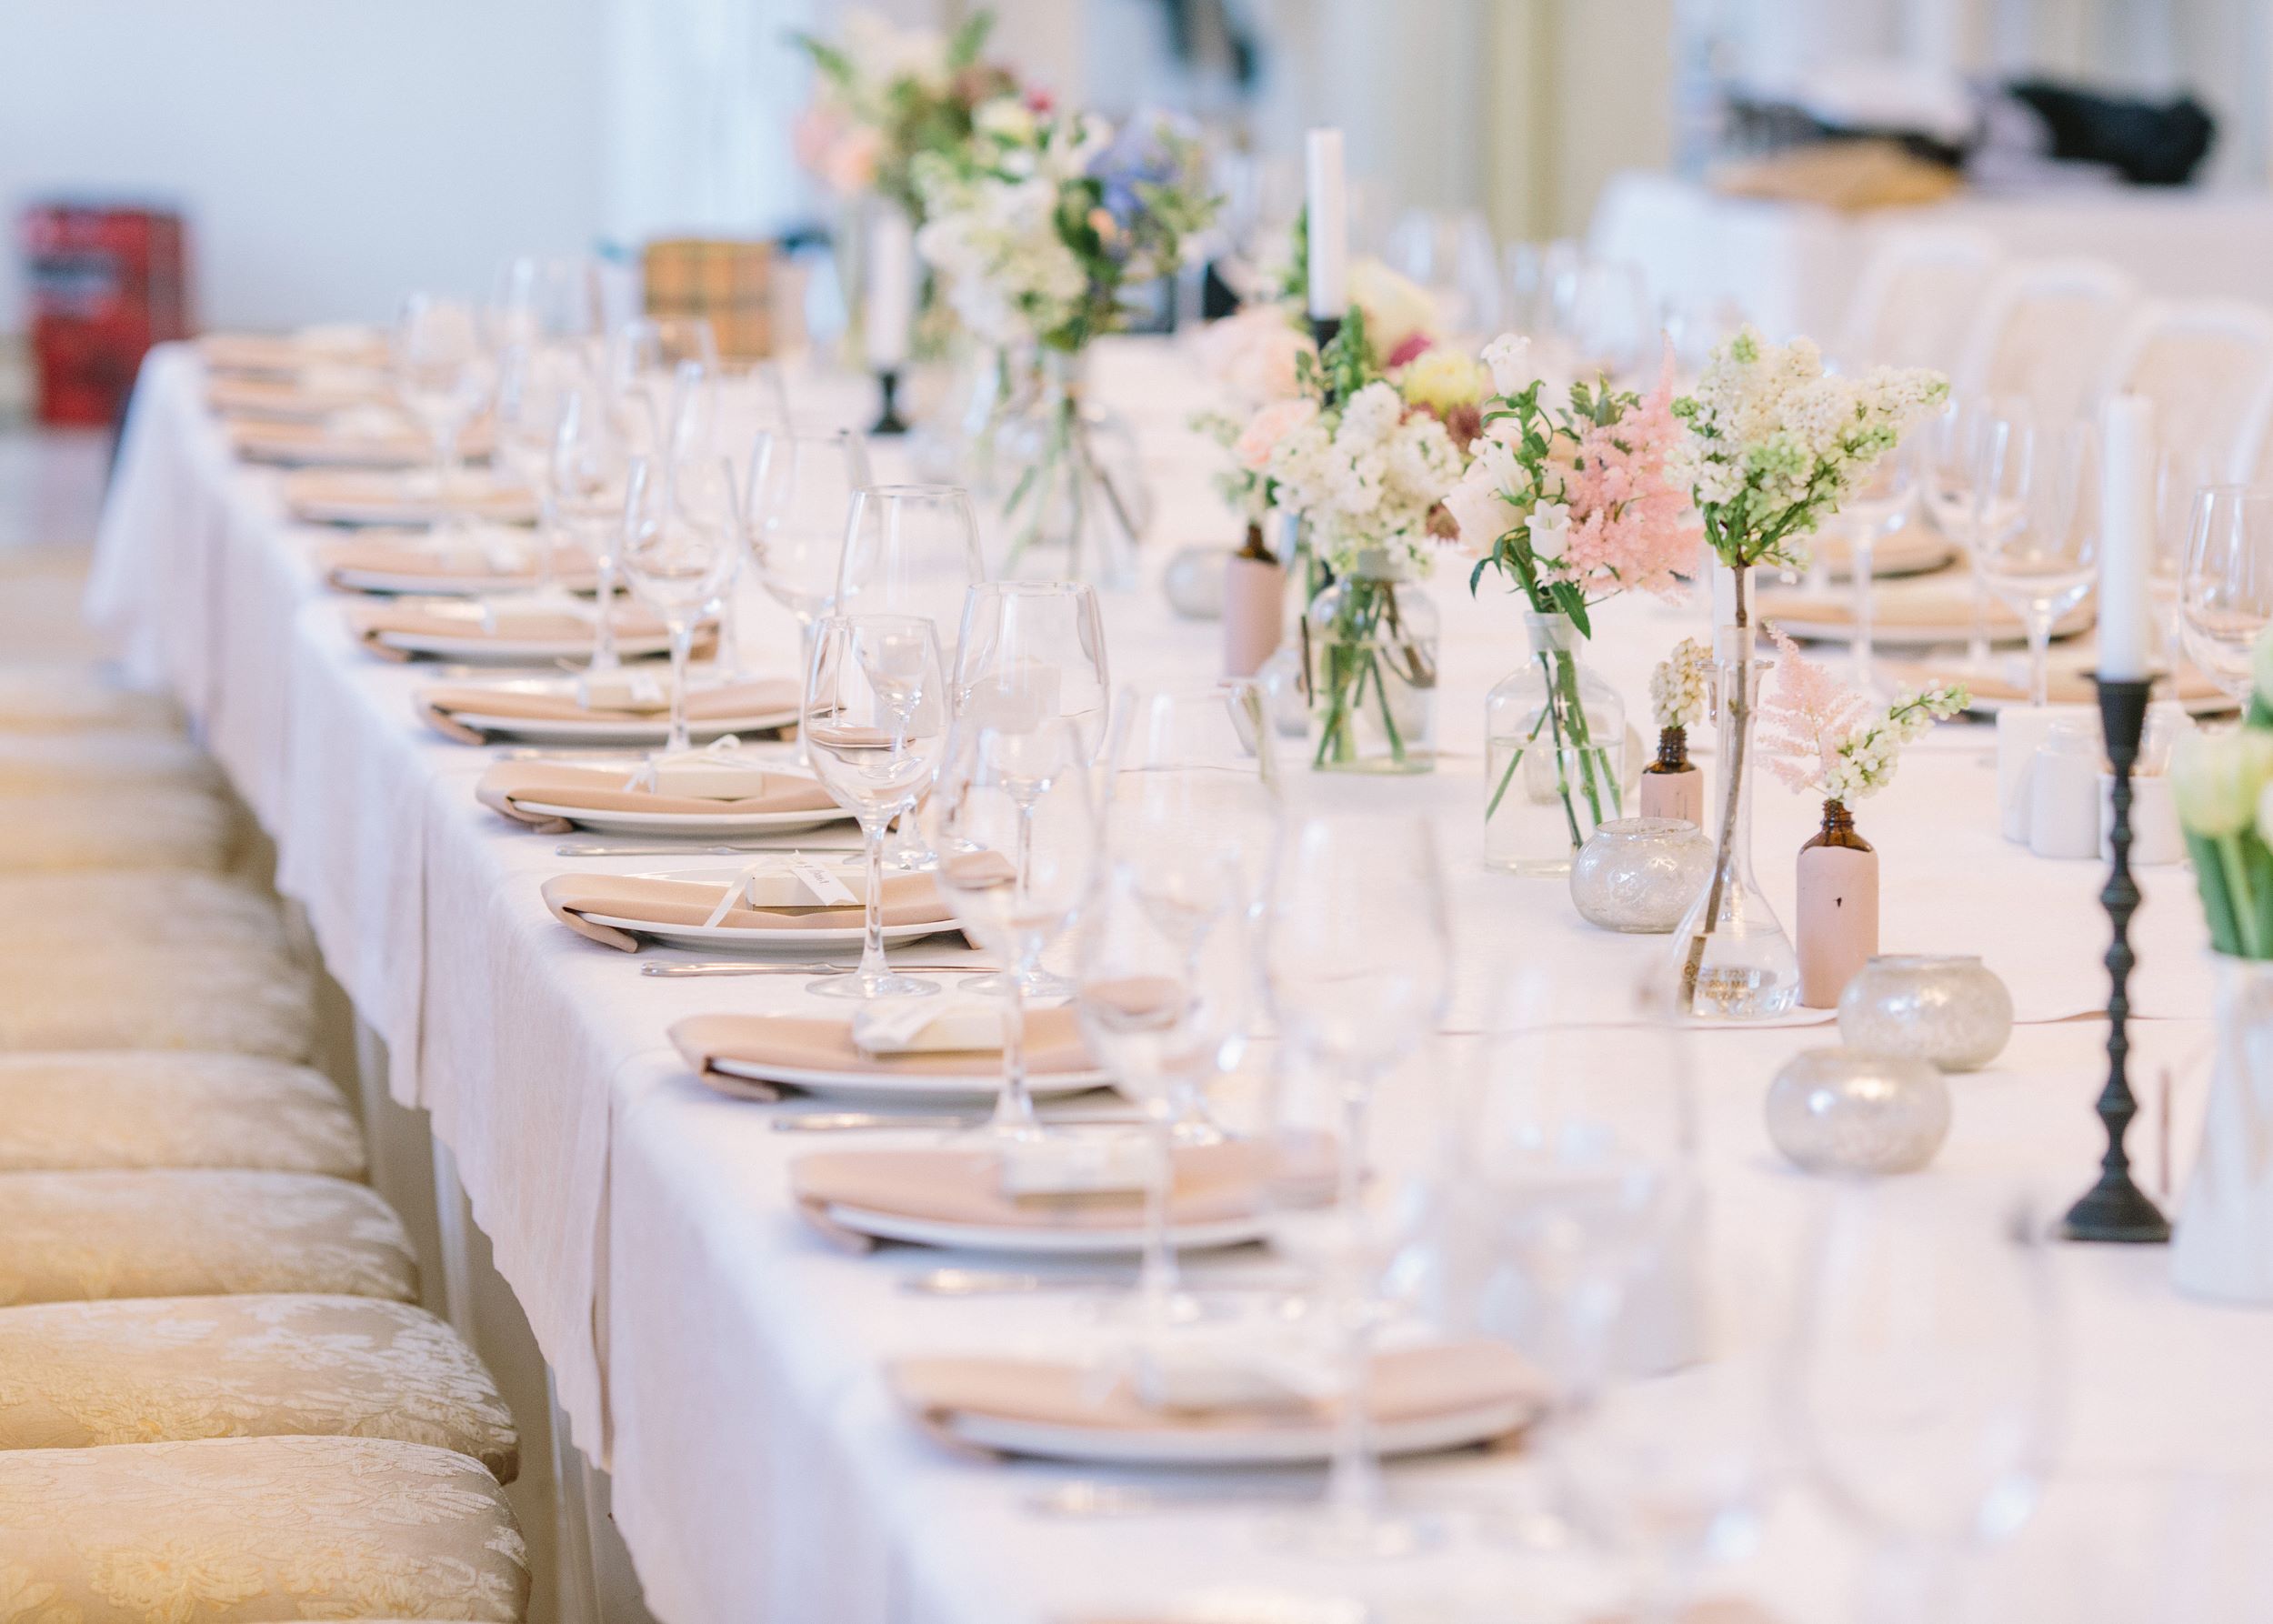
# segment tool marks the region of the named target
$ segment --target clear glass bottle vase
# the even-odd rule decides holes
[[[994,572],[1002,578],[1078,580],[1117,590],[1136,585],[1137,546],[1150,525],[1154,503],[1134,434],[1124,420],[1095,405],[1085,386],[1086,355],[1045,349],[1028,391],[996,433],[994,479],[1002,495],[1000,506],[1002,548]]]
[[[1551,877],[1568,874],[1577,851],[1600,824],[1624,817],[1627,733],[1624,704],[1615,690],[1586,667],[1579,655],[1585,640],[1566,614],[1531,612],[1525,617],[1533,658],[1494,687],[1486,700],[1485,861],[1489,867],[1526,876]]]
[[[1752,795],[1757,767],[1752,749],[1761,678],[1769,665],[1753,659],[1750,628],[1722,628],[1723,657],[1716,661],[1717,737],[1720,779],[1707,806],[1706,828],[1715,838],[1714,865],[1706,887],[1676,932],[1671,968],[1676,1009],[1699,1018],[1737,1021],[1769,1019],[1790,1011],[1799,995],[1799,965],[1795,947],[1756,880],[1752,850]]]
[[[1433,703],[1438,667],[1438,613],[1427,589],[1384,555],[1368,552],[1350,570],[1333,578],[1310,603],[1302,626],[1309,711],[1307,736],[1312,767],[1320,770],[1380,774],[1418,774],[1433,770]]]

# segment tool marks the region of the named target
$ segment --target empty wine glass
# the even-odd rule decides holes
[[[991,1128],[997,1138],[1029,1138],[1039,1136],[1026,1071],[1024,978],[1030,977],[1044,952],[1073,924],[1092,880],[1097,841],[1086,762],[1072,724],[1044,717],[1018,730],[958,721],[936,784],[923,807],[924,827],[938,857],[936,884],[968,936],[1006,961],[1009,1015],[1005,1023],[1005,1078]]]
[[[1319,1080],[1335,1108],[1334,1199],[1323,1208],[1277,1208],[1278,1214],[1307,1213],[1297,1227],[1282,1227],[1273,1238],[1310,1254],[1321,1267],[1317,1305],[1336,1328],[1342,1378],[1337,1444],[1325,1502],[1297,1537],[1319,1554],[1392,1557],[1427,1543],[1427,1526],[1387,1512],[1372,1431],[1368,1387],[1385,1248],[1394,1248],[1396,1226],[1378,1186],[1369,1192],[1369,1111],[1380,1083],[1431,1036],[1449,997],[1451,953],[1446,902],[1433,831],[1426,818],[1370,813],[1304,816],[1287,824],[1271,863],[1259,950],[1266,1002],[1289,1053],[1282,1088]]]
[[[866,999],[936,994],[937,984],[890,973],[883,944],[883,837],[890,819],[914,807],[937,776],[948,723],[945,677],[935,633],[927,621],[903,616],[831,616],[818,626],[799,719],[812,768],[824,787],[861,823],[866,854],[864,947],[858,969],[808,984],[808,990],[823,996]]]
[[[1248,910],[1258,918],[1280,811],[1281,787],[1260,687],[1252,678],[1125,687],[1116,701],[1105,793],[1107,837],[1114,849],[1134,857],[1169,857],[1197,843],[1220,847],[1233,855]]]
[[[750,487],[746,506],[751,558],[761,587],[797,620],[803,650],[809,656],[814,626],[835,606],[839,569],[855,494],[871,483],[866,441],[857,432],[797,433],[786,428],[768,428],[756,435],[751,459]]]
[[[1992,471],[1983,485],[1999,498],[2009,493],[2018,509],[2012,522],[1985,526],[1978,556],[1980,572],[1991,589],[2021,617],[2029,642],[2031,703],[2040,707],[2048,702],[2049,637],[2058,618],[2079,605],[2092,589],[2098,554],[2100,521],[2097,437],[2088,424],[2071,424],[2057,430],[2006,422],[1984,461]]]
[[[410,296],[405,302],[393,334],[391,360],[396,393],[406,410],[425,428],[432,444],[436,499],[435,536],[437,540],[456,540],[464,527],[460,507],[463,436],[488,398],[493,381],[475,310],[466,301],[422,293]]]
[[[1968,1558],[2015,1532],[2032,1512],[2053,1453],[2059,1368],[2057,1314],[2038,1220],[2002,1192],[1966,1188],[1940,1180],[1856,1182],[1834,1191],[1806,1263],[1795,1372],[1784,1389],[1816,1482],[1830,1501],[1879,1543],[1867,1617],[1919,1624],[1951,1619]]]
[[[1180,1291],[1170,1235],[1176,1120],[1193,1112],[1208,1082],[1236,1067],[1246,1045],[1252,967],[1237,865],[1223,853],[1195,847],[1183,864],[1164,865],[1108,856],[1078,930],[1076,1009],[1089,1051],[1144,1112],[1153,1135],[1156,1166],[1147,1192],[1146,1246],[1137,1291],[1140,1322],[1154,1332],[1200,1318],[1200,1304]]]
[[[719,375],[719,356],[714,330],[707,317],[690,316],[646,316],[624,322],[610,337],[607,370],[609,384],[620,400],[638,405],[637,417],[652,429],[656,438],[646,449],[683,446],[692,420],[706,420],[714,406],[709,393]]]
[[[686,717],[691,649],[695,630],[706,616],[715,614],[741,553],[738,494],[731,466],[722,459],[691,458],[659,464],[645,460],[633,463],[621,564],[632,592],[663,621],[668,637],[671,665],[670,717],[666,755],[690,748]]]
[[[2253,688],[2251,653],[2261,632],[2273,618],[2273,487],[2216,486],[2200,490],[2196,497],[2180,594],[2180,630],[2187,657],[2238,703],[2246,707]]]
[[[594,560],[596,571],[595,642],[588,667],[595,671],[613,669],[620,664],[613,632],[613,615],[633,455],[604,391],[585,381],[571,389],[564,399],[550,464],[549,510],[555,525],[571,546]]]
[[[1859,477],[1837,514],[1837,527],[1848,542],[1850,581],[1855,601],[1852,659],[1856,684],[1867,692],[1874,687],[1875,586],[1875,548],[1879,540],[1898,534],[1908,522],[1917,496],[1917,461],[1914,445],[1906,441],[1887,452]]]
[[[1953,398],[1928,427],[1926,506],[1938,531],[1964,549],[1974,583],[1968,668],[1978,676],[1990,673],[1992,658],[1988,620],[1990,590],[1980,563],[1988,536],[2017,522],[2033,467],[2024,454],[2032,442],[2025,436],[2015,446],[2012,430],[2029,423],[2027,403],[2001,403],[1981,398]]]
[[[554,450],[568,394],[576,382],[573,362],[560,351],[536,342],[514,345],[501,357],[493,421],[493,466],[531,490],[538,498],[538,520],[532,544],[534,601],[549,606],[564,596],[556,586],[556,551],[558,545],[559,521],[552,481]]]
[[[2181,656],[2179,609],[2197,497],[2204,489],[2220,483],[2215,455],[2207,447],[2197,445],[2165,446],[2158,450],[2156,469],[2154,549],[2148,584],[2158,641],[2174,672]]]

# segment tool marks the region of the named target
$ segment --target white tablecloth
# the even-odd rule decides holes
[[[1262,1552],[1249,1515],[1217,1511],[1096,1524],[1036,1521],[1020,1503],[1048,1469],[985,1466],[943,1453],[894,1413],[878,1366],[893,1351],[1047,1343],[1076,1329],[1081,1309],[1062,1297],[954,1303],[906,1297],[894,1285],[921,1257],[845,1258],[795,1221],[784,1171],[799,1141],[766,1131],[767,1108],[718,1098],[686,1078],[662,1036],[681,1014],[796,1006],[797,978],[651,980],[640,962],[563,930],[538,899],[539,880],[568,865],[543,837],[478,807],[470,787],[493,753],[442,741],[414,718],[411,693],[427,675],[357,651],[309,561],[319,534],[281,517],[272,476],[229,465],[204,408],[195,356],[167,348],[145,366],[104,529],[95,606],[127,635],[137,668],[173,686],[280,847],[283,886],[305,903],[331,967],[389,1047],[397,1095],[428,1109],[550,1364],[577,1444],[616,1474],[614,1507],[657,1612],[674,1624],[760,1619],[848,1624],[1022,1624],[1166,1601],[1237,1579],[1402,1601],[1432,1617],[1465,1598],[1547,1593],[1539,1564],[1465,1539],[1447,1561],[1331,1574]],[[2078,1194],[2095,1168],[2104,1026],[2077,1019],[2101,999],[2098,866],[2038,862],[1994,836],[1985,735],[1950,731],[1918,751],[1862,824],[1883,855],[1887,947],[1979,951],[2013,985],[2025,1021],[1998,1068],[1956,1081],[1956,1130],[1928,1179],[2028,1185],[2050,1205]],[[2052,1509],[2008,1559],[2021,1571],[2076,1570],[2073,1527],[2182,1471],[2259,1469],[2273,1446],[2273,1409],[2259,1387],[2273,1360],[2273,1316],[2212,1311],[2173,1296],[2160,1250],[2068,1249],[2056,1261],[2070,1322],[2067,1449]],[[1549,959],[1603,987],[1599,1014],[1661,938],[1617,938],[1579,924],[1558,881],[1519,881],[1479,867],[1482,693],[1522,657],[1516,617],[1447,579],[1441,770],[1428,778],[1363,785],[1293,774],[1301,796],[1399,800],[1437,816],[1453,871],[1461,970],[1447,1029],[1394,1086],[1417,1102],[1469,1062],[1500,970]],[[1757,1348],[1779,1332],[1819,1188],[1778,1160],[1760,1127],[1761,1092],[1777,1065],[1824,1031],[1699,1032],[1721,1331]],[[2200,920],[2184,870],[2151,872],[2138,923],[2135,1076],[2181,1073],[2180,1148],[2198,1108],[2208,999]],[[1180,417],[1196,392],[1173,354],[1133,344],[1101,356],[1103,394],[1138,401],[1164,496],[1156,552],[1229,535]],[[1825,1617],[1852,1547],[1807,1495],[1791,1490],[1742,1582],[1799,1619]],[[1216,628],[1172,620],[1150,589],[1107,605],[1116,678],[1214,670]],[[1605,615],[1597,661],[1644,722],[1645,673],[1696,614],[1638,604]],[[1790,918],[1791,862],[1812,808],[1764,787],[1757,844],[1769,897]],[[1471,1507],[1497,1499],[1519,1465],[1466,1458],[1400,1471],[1399,1480]],[[786,665],[787,618],[751,594],[745,623],[756,662]],[[2132,1137],[2145,1166],[2158,1158],[2150,1122]],[[626,870],[700,860],[607,859]]]

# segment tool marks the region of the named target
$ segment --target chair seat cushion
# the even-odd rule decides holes
[[[383,1438],[449,1449],[480,1460],[503,1482],[517,1471],[517,1445],[511,1418],[483,1363],[446,1323],[413,1306],[365,1297],[255,1295],[53,1303],[0,1308],[0,1450],[83,1447],[218,1437],[329,1435]]]
[[[206,947],[57,944],[45,957],[0,953],[0,1052],[135,1048],[233,1052],[296,1061],[310,1054],[314,1037],[314,984],[308,966],[278,951],[222,943]]]
[[[19,735],[0,729],[0,792],[70,791],[131,794],[155,784],[173,784],[218,789],[223,779],[210,758],[187,738],[123,729]]]
[[[315,1618],[446,1619],[513,1624],[525,1615],[529,1587],[526,1545],[496,1479],[476,1462],[449,1450],[377,1439],[295,1437],[227,1439],[0,1454],[0,1617],[63,1624],[236,1624]]]
[[[355,1118],[331,1080],[306,1068],[248,1055],[134,1050],[0,1055],[0,1172],[141,1168],[205,1168],[278,1170],[359,1178],[366,1169],[364,1148]]]
[[[84,942],[108,947],[131,944],[145,947],[239,946],[285,952],[290,947],[277,903],[271,894],[244,880],[205,873],[162,871],[0,875],[0,962],[44,957],[60,942]]]
[[[123,796],[74,791],[0,793],[0,870],[41,872],[80,870],[170,868],[216,871],[226,867],[235,846],[235,821],[227,801],[208,788],[156,784]]]
[[[100,668],[62,664],[28,664],[0,667],[0,731],[18,733],[106,729],[178,733],[183,720],[171,697],[130,688]]]
[[[411,1301],[417,1296],[416,1268],[407,1238],[395,1212],[367,1188],[342,1179],[282,1171],[153,1170],[4,1173],[0,1182],[0,1305],[87,1299],[287,1292],[345,1294]]]

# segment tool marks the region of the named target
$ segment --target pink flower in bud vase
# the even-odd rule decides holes
[[[1274,402],[1260,409],[1235,442],[1232,451],[1241,466],[1252,472],[1262,472],[1268,466],[1273,451],[1288,436],[1317,417],[1320,406],[1313,398],[1302,397]]]

